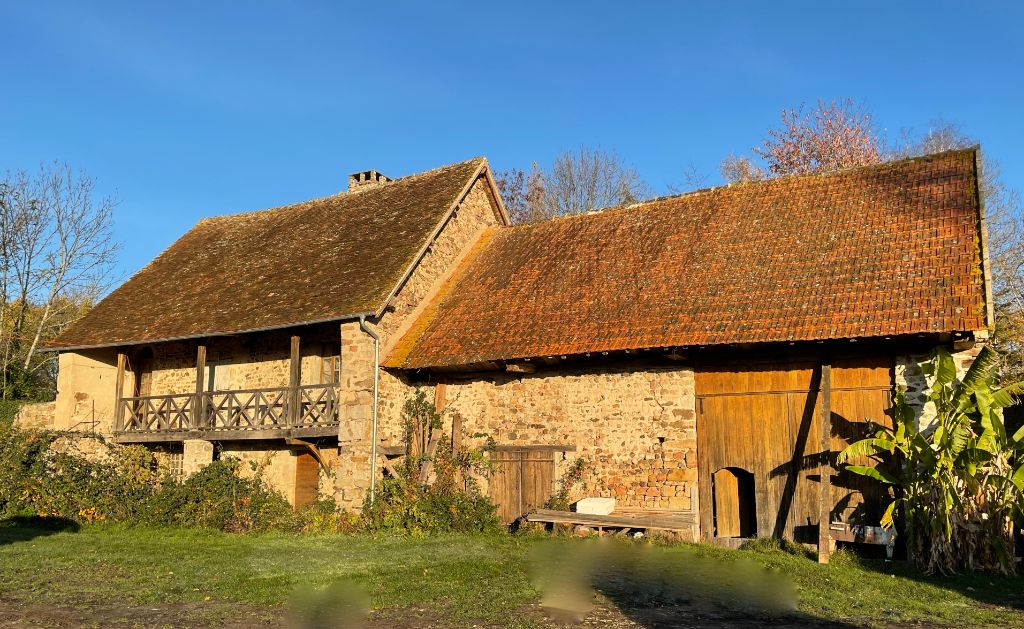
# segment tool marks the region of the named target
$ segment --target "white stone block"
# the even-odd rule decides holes
[[[576,511],[580,513],[596,515],[607,515],[613,513],[615,506],[615,498],[611,497],[590,497],[579,500],[576,504]]]

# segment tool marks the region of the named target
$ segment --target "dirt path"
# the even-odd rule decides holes
[[[824,622],[808,618],[751,618],[734,615],[699,612],[683,607],[649,608],[623,611],[605,601],[600,602],[581,619],[563,617],[556,619],[538,605],[524,606],[509,618],[494,622],[453,621],[443,610],[424,606],[386,609],[373,611],[361,626],[370,629],[402,629],[424,627],[451,629],[466,627],[493,628],[512,626],[557,627],[578,627],[582,629],[653,629],[668,628],[693,629],[715,627],[730,629],[771,627],[782,628],[810,627],[820,629],[846,629],[855,626]],[[130,606],[118,606],[101,603],[84,603],[71,606],[55,606],[0,598],[0,628],[36,628],[109,627],[118,628],[213,627],[232,629],[256,627],[291,627],[282,608],[253,606],[217,602]],[[316,625],[316,629],[339,626],[326,624]]]

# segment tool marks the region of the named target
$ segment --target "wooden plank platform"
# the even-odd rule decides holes
[[[696,523],[696,516],[690,511],[680,511],[669,514],[663,511],[649,514],[644,512],[614,513],[607,515],[596,515],[565,511],[538,509],[527,514],[526,519],[530,522],[539,522],[557,524],[575,524],[601,528],[646,529],[658,529],[678,531],[690,531]]]

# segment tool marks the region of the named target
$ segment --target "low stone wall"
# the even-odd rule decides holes
[[[52,429],[55,427],[55,420],[56,402],[41,402],[25,404],[19,408],[14,420],[14,424],[20,428],[41,430]]]

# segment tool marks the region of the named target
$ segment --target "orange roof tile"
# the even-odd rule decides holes
[[[385,365],[402,368],[444,367],[500,360],[638,348],[812,340],[987,329],[977,187],[976,148],[862,168],[716,188],[601,212],[499,230],[429,309],[431,319],[415,324]]]

